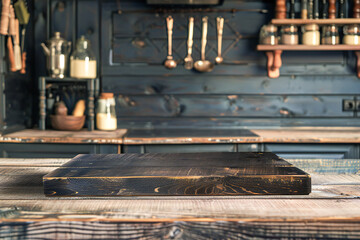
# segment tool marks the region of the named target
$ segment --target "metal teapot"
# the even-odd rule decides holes
[[[50,76],[56,78],[64,78],[68,68],[68,60],[71,49],[71,42],[66,41],[65,39],[60,37],[60,32],[55,32],[55,35],[48,42],[47,46],[43,43],[41,43],[41,45],[47,58],[47,69]]]

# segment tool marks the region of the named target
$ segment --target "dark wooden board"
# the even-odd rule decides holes
[[[204,153],[152,154],[123,154],[93,155],[79,155],[61,167],[43,177],[45,195],[50,196],[157,196],[188,195],[193,196],[204,195],[208,196],[221,195],[274,195],[278,194],[287,195],[291,194],[298,195],[303,195],[311,193],[311,181],[309,175],[272,153]]]

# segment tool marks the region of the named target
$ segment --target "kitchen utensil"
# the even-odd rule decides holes
[[[15,12],[20,24],[22,25],[26,25],[29,22],[30,14],[27,9],[27,7],[24,1],[25,0],[17,0],[17,1],[14,5]]]
[[[224,18],[220,17],[217,17],[217,27],[218,45],[218,55],[215,59],[215,61],[217,64],[221,64],[223,61],[223,57],[221,56],[222,52],[222,44],[223,32],[224,22]]]
[[[202,20],[202,32],[201,51],[201,60],[196,61],[194,65],[194,67],[197,71],[202,72],[210,72],[213,70],[214,66],[214,64],[207,60],[205,60],[205,53],[207,41],[208,22],[208,17],[203,17]]]
[[[11,72],[15,72],[16,70],[14,56],[14,52],[13,45],[12,41],[11,36],[8,36],[7,42],[8,54],[9,64],[9,68]]]
[[[322,17],[323,19],[327,19],[328,11],[328,0],[322,0]]]
[[[336,0],[329,0],[328,16],[329,19],[335,19],[336,17]]]
[[[25,42],[26,28],[29,21],[30,15],[29,10],[28,12],[27,6],[24,1],[25,0],[18,0],[14,5],[15,11],[17,16],[19,20],[19,22],[22,26],[21,41],[21,47],[22,57],[21,55],[22,61],[22,67],[20,71],[21,74],[25,74],[26,72],[26,52],[24,51],[25,47]]]
[[[290,12],[289,16],[290,14],[290,19],[295,19],[295,0],[290,0],[290,7],[289,12]]]
[[[14,36],[14,38],[16,34],[15,19],[15,14],[14,9],[12,5],[10,5],[9,20],[9,35]]]
[[[314,0],[308,0],[308,19],[314,19]]]
[[[84,125],[86,117],[85,115],[83,116],[60,115],[50,115],[51,125],[54,129],[58,130],[71,131],[77,131],[82,129]]]
[[[301,18],[303,19],[307,19],[308,15],[308,5],[307,7],[308,3],[307,5],[308,1],[307,3],[308,0],[302,0],[301,3]]]
[[[15,72],[17,70],[16,68],[14,52],[13,40],[13,36],[14,38],[16,34],[15,23],[15,14],[12,5],[10,5],[8,9],[9,9],[8,33],[9,33],[7,41],[8,54],[9,64],[9,69],[11,72]]]
[[[314,13],[313,16],[314,14],[314,19],[319,19],[320,15],[320,14],[319,10],[320,12],[319,5],[319,0],[314,0],[314,4],[313,9]]]
[[[15,27],[16,33],[15,37],[14,52],[15,66],[16,70],[21,70],[22,68],[21,56],[21,52],[19,42],[20,42],[19,37],[19,22],[17,18],[15,21]]]
[[[360,18],[360,0],[354,0],[353,15],[354,18]]]
[[[339,3],[339,17],[341,18],[345,18],[346,12],[346,5],[345,0],[340,0]]]
[[[0,34],[5,35],[9,34],[8,33],[9,24],[10,4],[10,0],[2,0],[1,20],[0,23]]]
[[[67,70],[68,64],[68,56],[70,52],[71,48],[71,42],[68,42],[60,36],[60,32],[55,32],[55,33],[54,37],[49,40],[48,43],[48,48],[43,42],[41,45],[43,48],[44,52],[47,57],[47,69],[51,77],[58,78],[64,78]]]
[[[166,60],[165,61],[164,66],[169,69],[172,69],[176,67],[177,65],[176,61],[173,59],[172,52],[172,44],[173,26],[173,18],[170,16],[169,15],[166,19],[168,36],[168,55]]]
[[[276,0],[275,13],[275,17],[278,19],[286,19],[287,10],[286,7],[286,0]]]
[[[194,24],[194,17],[190,17],[189,20],[189,29],[187,45],[187,55],[184,60],[184,68],[189,70],[193,68],[194,64],[194,61],[192,57],[193,38]]]

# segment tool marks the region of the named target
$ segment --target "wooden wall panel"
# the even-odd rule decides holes
[[[31,119],[32,113],[32,98],[34,94],[32,82],[33,69],[34,65],[34,52],[32,47],[34,44],[33,38],[34,34],[33,24],[32,26],[33,17],[30,17],[30,22],[26,28],[26,35],[24,48],[27,53],[26,70],[26,74],[21,74],[18,72],[9,72],[8,55],[8,51],[6,44],[8,37],[1,35],[0,38],[0,110],[0,135],[27,127],[31,127],[32,123]],[[27,1],[28,10],[32,13],[33,5],[33,1]],[[19,29],[23,29],[21,25]],[[1,2],[0,4],[0,10],[1,8]]]
[[[51,31],[60,30],[68,40],[72,40],[84,34],[91,40],[99,65],[102,91],[115,93],[117,97],[117,111],[119,127],[236,127],[261,126],[360,126],[357,112],[342,112],[342,100],[360,98],[360,80],[355,77],[355,58],[352,52],[284,52],[280,79],[268,79],[266,71],[266,59],[264,53],[256,51],[260,27],[274,17],[275,2],[262,0],[250,1],[225,0],[224,6],[214,7],[222,13],[206,12],[200,13],[195,9],[188,8],[184,10],[164,9],[160,10],[148,5],[142,0],[102,1],[91,1],[85,0],[67,1],[51,0]],[[185,70],[181,64],[186,52],[187,20],[188,16],[195,16],[195,47],[193,56],[196,61],[199,57],[200,33],[200,18],[209,15],[210,25],[207,57],[211,60],[215,57],[216,47],[215,17],[221,15],[225,18],[224,44],[225,58],[224,64],[216,66],[213,72],[205,74]],[[45,74],[45,58],[39,46],[46,38],[46,6],[45,2],[35,0],[35,31],[36,71],[35,78]],[[165,18],[169,13],[175,18],[174,41],[175,58],[180,64],[175,70],[165,69],[162,64],[166,56],[166,39]],[[73,8],[76,4],[78,8],[74,18]],[[231,12],[228,9],[241,10]]]
[[[341,77],[337,76],[293,76],[295,77],[282,76],[278,79],[269,79],[264,76],[253,76],[249,77],[243,76],[229,76],[203,75],[199,74],[197,77],[189,76],[156,76],[152,77],[144,76],[130,76],[126,75],[112,76],[105,76],[102,78],[103,88],[104,91],[110,91],[119,94],[143,95],[162,94],[286,94],[327,94],[356,95],[360,93],[360,80],[354,75],[346,75]]]
[[[262,117],[266,118],[273,117],[349,117],[353,116],[354,112],[343,112],[341,99],[347,96],[278,96],[268,95],[264,96],[242,95],[208,95],[202,96],[188,95],[141,96],[126,96],[120,95],[117,99],[118,108],[117,113],[119,117],[128,116],[147,117],[145,116],[156,117],[251,117]]]

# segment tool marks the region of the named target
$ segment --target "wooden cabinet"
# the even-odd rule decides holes
[[[0,146],[0,156],[4,158],[71,158],[79,154],[103,154],[109,153],[117,154],[121,148],[120,145],[107,145],[85,144],[58,144],[24,143],[2,143]]]
[[[278,143],[270,144],[255,143],[233,144],[229,143],[223,144],[143,144],[135,145],[103,144],[68,144],[34,143],[0,143],[0,157],[7,158],[71,158],[79,154],[107,154],[130,153],[183,153],[206,152],[272,152],[286,159],[360,159],[360,145],[354,144],[285,144]]]
[[[359,146],[354,144],[264,144],[264,151],[268,152],[272,152],[286,159],[347,159],[355,159],[359,158]]]
[[[125,153],[150,153],[154,152],[159,153],[173,153],[196,152],[272,152],[286,159],[358,159],[360,156],[360,146],[353,144],[259,144],[253,143],[255,144],[192,144],[188,145],[182,144],[169,145],[164,144],[150,145],[124,145],[123,148]]]
[[[236,144],[186,144],[169,144],[167,145],[164,144],[160,145],[124,145],[124,153],[184,153],[205,152],[237,152],[237,148]]]

